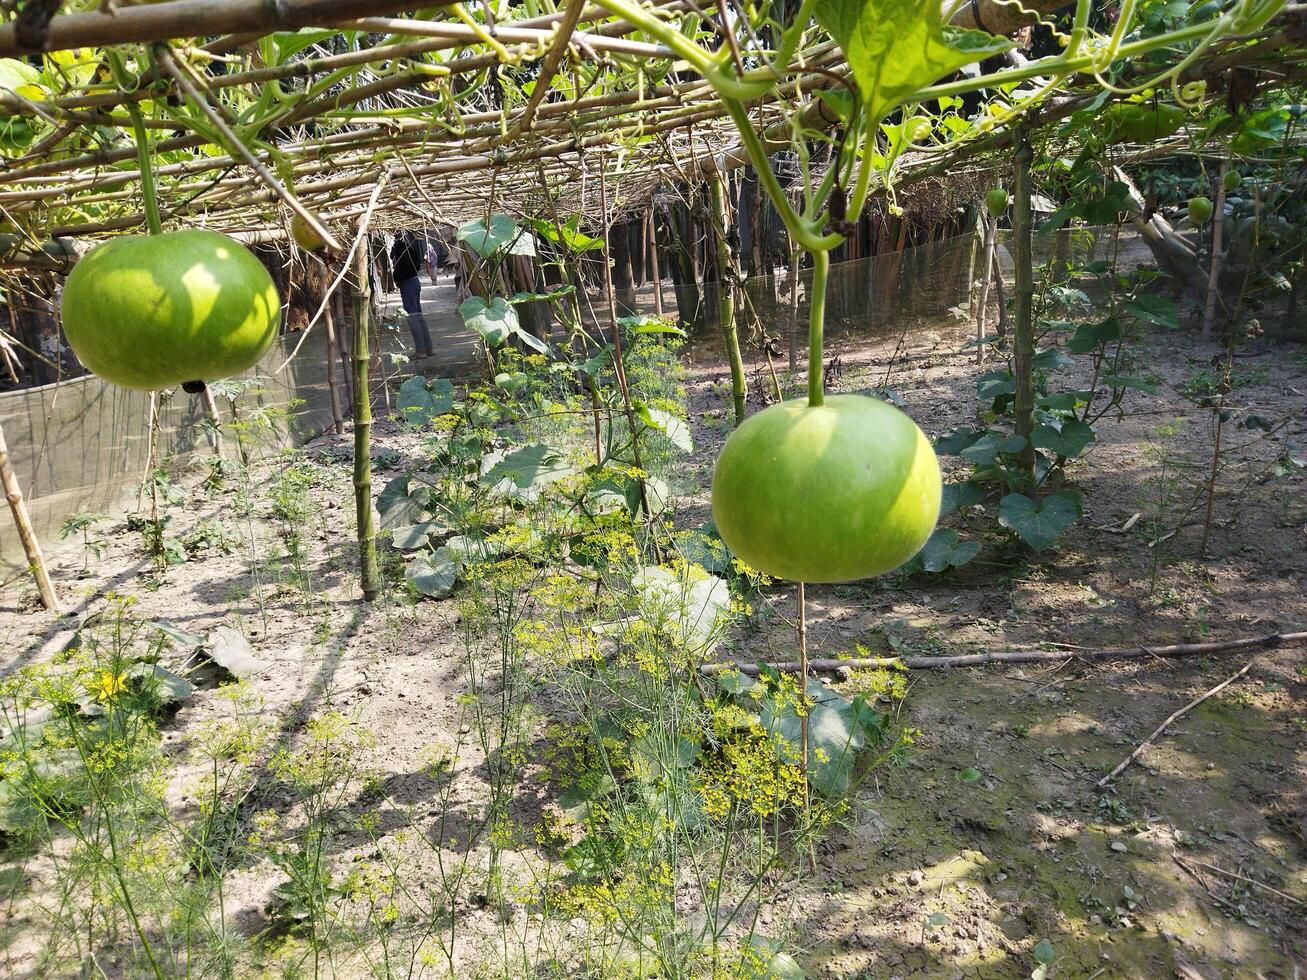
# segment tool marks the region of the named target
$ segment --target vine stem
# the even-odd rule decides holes
[[[147,226],[150,234],[155,235],[163,233],[153,169],[153,162],[144,121],[139,108],[133,103],[128,109],[132,121],[138,157],[141,185],[144,202]]]
[[[830,260],[828,251],[813,251],[813,277],[809,316],[809,334],[808,373],[809,407],[818,407],[824,404],[823,377],[823,332],[829,265]]]

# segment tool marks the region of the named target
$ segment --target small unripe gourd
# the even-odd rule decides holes
[[[1202,225],[1209,221],[1213,212],[1213,205],[1209,198],[1202,196],[1197,196],[1190,199],[1188,203],[1188,213],[1190,221],[1195,225]]]

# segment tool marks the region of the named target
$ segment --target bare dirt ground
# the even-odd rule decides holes
[[[1307,956],[1307,649],[1240,657],[914,672],[898,714],[922,733],[903,765],[879,770],[858,792],[846,821],[820,849],[816,871],[763,914],[764,926],[789,940],[809,975],[839,977],[1029,977],[1040,941],[1052,946],[1051,977],[1297,977]],[[1183,521],[1197,476],[1210,462],[1209,415],[1164,387],[1159,395],[1132,394],[1124,420],[1104,419],[1096,448],[1070,473],[1086,500],[1086,516],[1051,553],[1037,557],[1013,548],[989,511],[948,520],[986,545],[974,563],[952,573],[808,590],[813,655],[900,650],[926,655],[1045,645],[1122,646],[1260,634],[1307,625],[1307,477],[1259,482],[1276,452],[1256,432],[1234,429],[1221,477],[1208,556],[1199,555],[1199,524],[1157,541]],[[415,830],[435,833],[440,781],[430,774],[431,752],[460,746],[449,798],[469,821],[485,791],[459,697],[465,688],[454,601],[359,603],[353,565],[348,433],[316,440],[298,456],[321,464],[300,531],[307,547],[302,562],[286,558],[285,529],[259,494],[248,520],[233,509],[233,490],[188,493],[169,532],[183,538],[206,521],[220,523],[227,545],[198,547],[187,562],[155,576],[135,534],[118,522],[89,574],[77,548],[56,557],[54,578],[73,609],[59,621],[38,609],[31,591],[13,586],[0,595],[0,670],[51,657],[78,621],[115,593],[134,596],[133,614],[201,631],[223,624],[238,627],[269,665],[253,680],[278,741],[293,745],[314,713],[338,709],[376,737],[361,759],[415,814]],[[900,337],[832,340],[844,366],[834,388],[892,387],[931,436],[975,418],[974,375],[963,327],[924,325]],[[708,342],[686,354],[697,451],[680,487],[679,524],[703,522],[711,461],[726,431],[722,362]],[[1238,363],[1244,381],[1233,397],[1269,416],[1296,416],[1287,430],[1307,442],[1307,362],[1300,346],[1269,344]],[[40,862],[8,866],[3,928],[5,974],[28,976],[41,938]],[[778,585],[724,653],[746,659],[791,659],[793,590]],[[1246,677],[1182,718],[1106,791],[1093,785],[1170,713],[1251,660]],[[1178,388],[1217,352],[1174,336],[1156,336],[1144,350],[1147,367]],[[255,934],[279,873],[269,865],[242,870],[227,899],[236,927]],[[200,690],[167,725],[167,742],[180,760],[196,728],[227,709],[213,690]],[[498,932],[488,913],[469,900],[457,963],[459,975],[482,975],[483,948]],[[417,438],[384,420],[376,427],[374,451],[393,450],[375,484],[377,491],[418,452]],[[555,792],[532,760],[520,806],[528,820]],[[373,851],[370,839],[350,835],[334,859],[343,867]],[[288,461],[269,457],[257,467],[256,485],[266,491]],[[577,924],[561,923],[560,949],[576,937]],[[173,786],[178,807],[189,805],[187,781]],[[762,365],[752,364],[753,391],[764,390]],[[544,860],[539,850],[523,844],[522,862]]]

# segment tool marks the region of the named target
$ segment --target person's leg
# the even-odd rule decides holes
[[[421,283],[419,278],[415,277],[399,283],[402,305],[406,312],[411,334],[413,338],[415,354],[420,357],[429,355],[431,346],[429,333],[421,307]]]

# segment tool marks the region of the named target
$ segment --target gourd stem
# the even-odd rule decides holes
[[[824,402],[823,379],[823,328],[829,264],[829,252],[820,250],[811,252],[813,259],[813,276],[809,315],[809,338],[808,371],[809,407],[820,407]]]
[[[137,151],[142,192],[144,199],[147,226],[150,234],[155,235],[162,233],[162,227],[150,148],[146,131],[140,111],[133,105],[129,109],[132,120]]]

